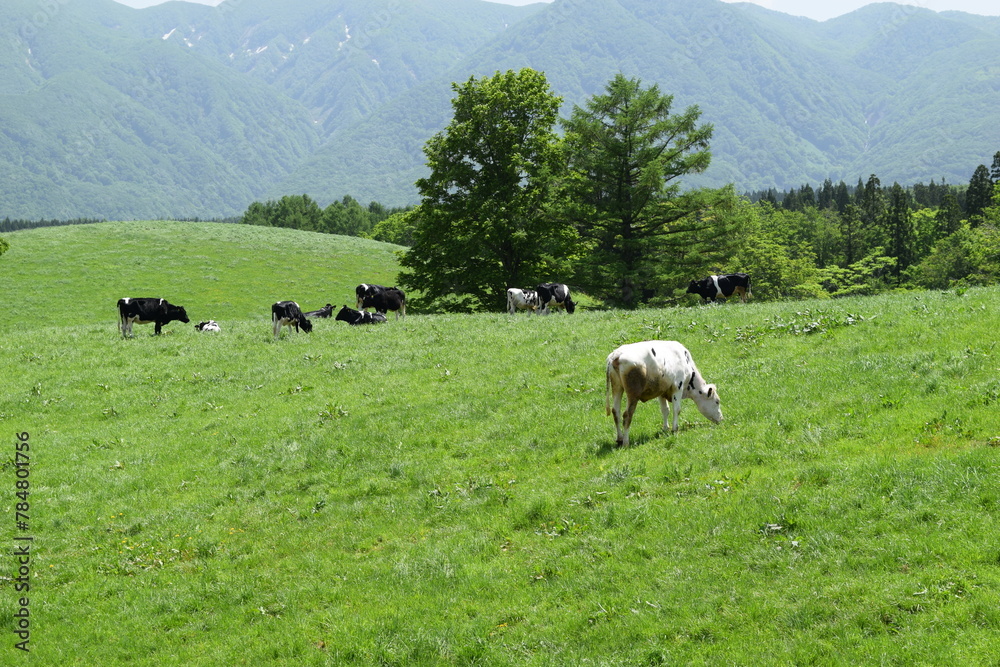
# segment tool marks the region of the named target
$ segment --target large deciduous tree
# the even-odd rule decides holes
[[[543,74],[526,68],[454,84],[453,117],[447,128],[430,139],[423,148],[431,175],[416,181],[422,198],[411,248],[401,259],[400,285],[423,293],[418,303],[446,310],[498,309],[504,305],[506,287],[528,285],[551,277],[558,262],[564,237],[569,229],[546,213],[553,181],[561,172],[561,157],[555,130],[561,99],[552,93]]]
[[[722,261],[728,229],[710,210],[728,197],[726,192],[718,190],[681,190],[681,179],[685,175],[704,171],[710,163],[709,140],[713,132],[711,125],[699,125],[700,110],[694,105],[678,115],[671,114],[672,96],[662,94],[656,85],[645,89],[639,80],[617,75],[608,83],[603,94],[594,95],[583,108],[576,106],[564,124],[569,173],[565,190],[565,216],[574,222],[590,253],[579,261],[576,279],[586,291],[628,309],[652,298],[657,290],[680,279],[686,265],[690,274],[700,267]]]

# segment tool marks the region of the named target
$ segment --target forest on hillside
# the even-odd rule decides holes
[[[942,289],[1000,282],[1000,152],[996,153],[991,170],[980,164],[967,185],[938,183],[884,186],[875,174],[853,185],[828,181],[780,192],[773,189],[743,194],[726,216],[738,219],[736,247],[729,261],[691,271],[692,279],[703,273],[744,271],[753,275],[755,297],[767,299],[827,297],[866,294],[907,287]],[[391,208],[373,201],[365,207],[349,196],[323,209],[306,195],[294,195],[250,206],[241,221],[245,223],[351,235],[407,246],[413,245],[413,207]],[[658,303],[675,302],[677,294],[665,293],[652,300]]]
[[[1000,151],[989,168],[979,164],[968,184],[918,183],[904,187],[896,183],[885,187],[875,174],[853,185],[828,181],[781,192],[772,190],[743,193],[724,214],[737,223],[729,261],[691,269],[692,279],[706,273],[743,271],[752,274],[755,299],[819,298],[873,293],[906,287],[943,289],[1000,282]],[[323,208],[306,195],[289,195],[276,200],[253,203],[241,218],[215,220],[361,237],[409,247],[413,242],[416,207],[389,207],[373,201],[364,206],[349,195]],[[52,220],[5,219],[0,222],[0,233],[40,227],[101,222],[96,219]],[[684,295],[666,290],[650,299],[651,304],[677,303]],[[572,274],[560,278],[573,285]]]

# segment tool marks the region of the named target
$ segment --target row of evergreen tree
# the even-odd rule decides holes
[[[0,223],[0,233],[12,232],[21,230],[48,227],[62,226],[84,224],[90,224],[105,221],[102,219],[89,218],[59,219],[41,219],[37,220],[13,219],[6,217]]]
[[[951,185],[944,182],[937,183],[932,179],[930,184],[918,183],[907,188],[913,209],[958,206],[965,215],[970,217],[979,216],[991,204],[993,184],[1000,182],[1000,152],[996,152],[990,169],[983,165],[977,167],[967,186]],[[782,192],[772,189],[748,192],[745,196],[753,202],[764,201],[786,210],[801,211],[807,208],[832,209],[843,215],[850,203],[859,204],[866,187],[864,180],[860,178],[856,186],[848,186],[844,181],[834,184],[831,179],[826,179],[820,187],[814,188],[808,184]]]

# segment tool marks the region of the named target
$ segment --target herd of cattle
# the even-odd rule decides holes
[[[397,288],[377,285],[361,284],[356,289],[358,311],[344,305],[334,319],[353,325],[387,322],[386,313],[392,311],[396,313],[396,318],[405,317],[405,293]],[[121,334],[125,337],[131,337],[133,324],[155,323],[155,334],[160,334],[163,326],[173,321],[190,322],[184,307],[176,306],[161,298],[122,298],[117,302]],[[311,318],[331,318],[334,308],[330,303],[318,310],[303,312],[295,301],[280,301],[273,304],[271,310],[274,337],[278,337],[283,327],[287,326],[299,331],[312,332]],[[196,331],[217,332],[222,329],[213,319],[195,324]],[[366,312],[366,308],[374,308],[376,312]]]
[[[721,405],[716,386],[705,381],[695,365],[689,351],[677,341],[646,341],[619,346],[606,359],[606,413],[614,417],[618,446],[629,447],[629,430],[637,404],[656,398],[660,401],[664,430],[678,431],[678,418],[683,398],[692,399],[702,414],[716,424],[722,421]],[[356,325],[386,322],[389,310],[405,318],[406,295],[396,287],[362,284],[356,287],[356,310],[344,305],[334,319]],[[184,307],[176,306],[161,298],[123,298],[117,301],[122,337],[131,337],[133,324],[155,323],[155,334],[160,334],[163,326],[173,321],[190,322]],[[514,314],[519,310],[546,314],[559,307],[572,314],[576,308],[567,285],[559,283],[541,283],[534,290],[513,288],[507,290],[508,313]],[[738,295],[743,302],[752,295],[750,277],[743,273],[710,276],[690,282],[686,293],[697,294],[707,301]],[[285,326],[306,332],[313,330],[310,318],[331,318],[335,306],[329,304],[317,310],[304,312],[295,301],[280,301],[272,305],[273,334],[277,339]],[[194,325],[197,331],[221,331],[219,324],[212,319]],[[628,397],[625,412],[621,410],[622,395]],[[668,422],[672,411],[672,427]]]

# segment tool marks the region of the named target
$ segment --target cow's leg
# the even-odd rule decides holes
[[[672,433],[678,433],[678,424],[679,414],[682,406],[683,394],[683,390],[676,390],[671,401],[672,405]]]
[[[160,335],[161,333],[162,324],[159,320],[155,321],[155,328],[154,332],[156,335]]]
[[[277,316],[273,316],[272,320],[273,322],[273,329],[274,337],[276,340],[279,336],[281,327],[282,326],[280,320]]]
[[[622,447],[629,448],[629,431],[638,402],[638,399],[628,395],[628,397],[626,409],[622,419],[623,423],[623,438]]]
[[[616,383],[613,386],[613,395],[612,414],[614,419],[616,431],[616,443],[618,446],[627,445],[627,431],[623,435],[622,425],[621,402],[623,392],[623,388]]]
[[[662,417],[662,428],[664,432],[667,432],[670,427],[669,419],[671,406],[672,404],[665,395],[661,395],[659,399]]]

